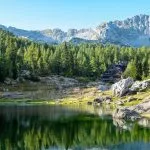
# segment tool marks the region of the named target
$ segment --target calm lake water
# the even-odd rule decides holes
[[[20,107],[14,106],[0,106],[0,150],[61,150],[65,149],[76,150],[136,150],[150,150],[150,121],[146,119],[143,119],[135,123],[127,122],[120,120],[113,120],[110,115],[105,115],[104,111],[99,109],[98,111],[93,109],[89,114],[88,109],[68,108],[53,106],[18,106]]]

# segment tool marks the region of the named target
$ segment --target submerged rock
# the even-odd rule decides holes
[[[113,118],[113,123],[115,126],[125,130],[129,130],[129,131],[133,129],[134,125],[134,122],[130,122],[122,119]],[[150,128],[150,120],[146,118],[142,118],[138,119],[138,121],[136,123],[141,126],[143,127],[147,127]]]
[[[146,118],[143,118],[139,120],[138,123],[140,125],[144,127],[146,127],[150,128],[150,120]]]
[[[113,123],[115,126],[125,130],[131,130],[133,125],[131,124],[133,123],[127,123],[125,120],[121,119],[113,118]]]

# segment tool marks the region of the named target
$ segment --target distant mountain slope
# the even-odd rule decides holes
[[[137,47],[142,46],[150,46],[150,16],[146,15],[138,15],[131,18],[129,18],[123,21],[111,21],[100,25],[95,29],[83,29],[79,30],[75,29],[70,29],[66,32],[65,32],[60,29],[52,29],[54,30],[48,29],[40,31],[30,31],[19,29],[12,27],[7,27],[0,25],[0,28],[7,30],[11,32],[15,35],[20,37],[27,38],[31,40],[50,43],[61,43],[65,41],[70,41],[76,44],[85,42],[96,43],[100,42],[105,43],[110,42],[108,43],[113,43],[122,45],[135,46]]]

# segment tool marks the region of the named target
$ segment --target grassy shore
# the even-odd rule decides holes
[[[142,102],[144,99],[150,95],[150,89],[144,92],[138,92],[138,93],[134,95],[130,95],[119,98],[114,96],[113,95],[111,89],[110,91],[106,91],[102,92],[98,90],[98,89],[94,87],[89,87],[91,88],[74,88],[74,90],[68,95],[64,98],[55,100],[41,100],[23,99],[0,99],[0,105],[62,105],[66,106],[77,105],[87,105],[88,102],[93,102],[93,101],[95,98],[108,96],[112,97],[112,101],[111,105],[118,101],[125,101],[124,106],[132,106]],[[134,100],[130,102],[127,102],[130,96],[131,97],[136,100]]]
[[[50,101],[43,100],[39,100],[25,99],[0,99],[0,105],[15,105],[19,106],[22,105],[20,106],[29,105],[53,105],[56,103],[52,100]]]
[[[119,101],[125,101],[124,106],[130,106],[135,105],[139,103],[143,100],[150,95],[150,90],[145,91],[143,92],[139,92],[136,94],[132,95],[128,95],[120,98],[113,96],[112,92],[111,90],[102,92],[100,91],[96,88],[86,88],[81,90],[77,93],[73,93],[67,97],[58,101],[57,103],[63,105],[70,105],[83,104],[87,104],[87,102],[92,102],[95,98],[108,96],[112,97],[112,101],[114,102]],[[129,97],[134,99],[136,99],[130,102],[127,102],[129,98]]]

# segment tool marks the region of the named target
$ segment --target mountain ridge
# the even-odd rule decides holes
[[[0,26],[3,29],[13,33],[15,35],[19,37],[27,38],[31,40],[41,42],[45,42],[51,44],[57,44],[61,43],[65,41],[69,42],[70,41],[75,44],[86,42],[103,43],[108,43],[106,42],[122,45],[133,46],[137,47],[144,46],[150,46],[150,16],[148,15],[141,14],[121,21],[118,20],[106,22],[101,24],[95,28],[79,29],[80,30],[74,29],[70,29],[66,32],[58,28],[53,29],[37,30],[28,30],[18,29],[14,27],[8,27],[1,25]]]

